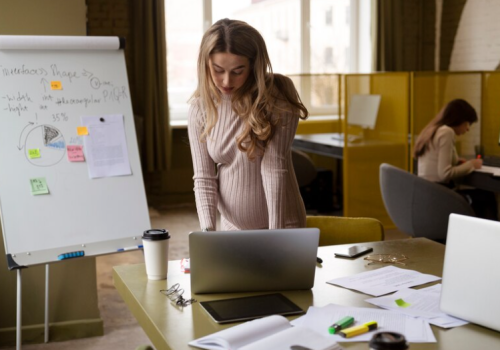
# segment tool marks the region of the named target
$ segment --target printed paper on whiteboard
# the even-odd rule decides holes
[[[89,135],[83,136],[85,156],[88,165],[89,177],[94,178],[117,176],[131,175],[131,169],[129,160],[124,126],[123,115],[103,115],[99,116],[82,116],[81,121],[83,126],[87,127]]]

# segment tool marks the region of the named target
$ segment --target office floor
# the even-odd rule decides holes
[[[44,344],[23,345],[22,348],[28,350],[45,350],[49,349],[59,350],[71,348],[72,350],[127,349],[134,350],[138,345],[150,344],[148,338],[126,306],[114,287],[112,279],[112,267],[118,265],[142,263],[144,259],[141,251],[135,251],[98,257],[96,260],[97,264],[97,276],[99,307],[104,324],[104,336],[61,342],[56,342]],[[189,231],[199,230],[199,223],[194,205],[169,206],[155,205],[150,211],[151,224],[153,228],[164,228],[170,231],[171,237],[169,251],[169,259],[176,260],[189,256],[187,240]],[[386,230],[386,240],[405,238],[409,237],[396,230]],[[3,349],[14,350],[15,346]]]

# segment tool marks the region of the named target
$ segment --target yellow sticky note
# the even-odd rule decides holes
[[[88,135],[88,131],[87,127],[83,127],[85,126],[81,127],[77,127],[77,134],[80,136]]]
[[[62,90],[62,85],[60,81],[52,81],[50,82],[51,88],[51,90]]]
[[[41,150],[37,148],[35,149],[30,149],[28,150],[28,154],[30,159],[39,158],[41,157],[40,151]]]
[[[405,308],[409,306],[410,306],[410,304],[406,302],[402,299],[399,299],[395,300],[396,304],[400,307]]]
[[[31,191],[32,195],[36,195],[47,194],[49,193],[48,187],[45,178],[31,178],[30,181],[31,187]]]

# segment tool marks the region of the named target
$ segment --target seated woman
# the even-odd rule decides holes
[[[488,191],[477,189],[460,190],[456,188],[454,181],[482,167],[482,159],[476,159],[467,160],[458,157],[455,145],[455,137],[466,133],[472,124],[477,122],[478,118],[475,110],[469,103],[461,99],[455,99],[448,103],[438,114],[422,131],[417,139],[414,150],[414,156],[418,161],[418,176],[454,189],[459,193],[464,196],[479,217],[495,220],[498,219],[496,198],[494,194]]]

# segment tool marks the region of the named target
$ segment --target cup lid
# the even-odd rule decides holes
[[[379,332],[374,335],[369,343],[370,349],[379,350],[404,350],[408,349],[408,344],[405,339],[404,335],[394,332]]]
[[[169,239],[170,237],[169,233],[167,230],[163,229],[151,229],[149,230],[145,230],[143,234],[142,239],[155,241],[158,240],[162,240]]]

